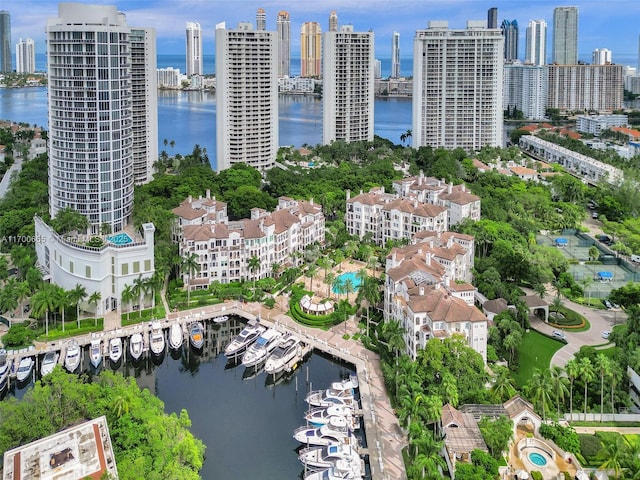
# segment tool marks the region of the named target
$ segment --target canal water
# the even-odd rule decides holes
[[[304,470],[295,450],[301,445],[292,438],[293,430],[304,424],[303,417],[308,408],[304,399],[309,388],[315,389],[328,388],[330,383],[348,377],[353,371],[352,367],[315,352],[289,376],[274,382],[263,372],[255,376],[241,365],[229,364],[223,353],[225,346],[245,325],[234,317],[222,324],[207,323],[205,345],[200,353],[191,350],[187,340],[179,352],[168,350],[161,358],[151,358],[150,351],[135,365],[128,357],[114,368],[107,358],[100,367],[114,369],[127,376],[134,376],[139,386],[148,389],[164,402],[167,413],[187,410],[192,421],[191,432],[206,444],[205,460],[201,475],[204,480],[233,480],[240,479],[283,480],[300,478]],[[11,394],[21,398],[30,387],[30,383],[18,388],[12,387]],[[88,373],[91,369],[86,346],[82,366]]]

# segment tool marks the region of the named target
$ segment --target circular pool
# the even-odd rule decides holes
[[[546,458],[541,454],[536,452],[533,452],[528,455],[528,457],[531,462],[532,463],[537,466],[544,466],[548,463],[547,462]]]

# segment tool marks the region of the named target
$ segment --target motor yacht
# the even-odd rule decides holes
[[[257,338],[258,339],[247,348],[242,358],[242,364],[246,367],[252,367],[263,363],[271,353],[278,345],[282,337],[282,333],[275,329],[273,328],[267,330]]]
[[[329,422],[330,418],[335,416],[344,418],[348,420],[351,427],[354,430],[359,428],[359,423],[354,415],[352,407],[350,407],[339,405],[333,405],[329,407],[318,407],[310,409],[305,416],[306,421],[312,426],[319,427]]]
[[[165,343],[164,334],[160,322],[154,321],[151,326],[151,331],[150,336],[149,347],[152,353],[156,355],[161,355],[164,351],[165,347]]]
[[[109,342],[108,353],[109,351],[109,357],[112,363],[117,364],[122,356],[122,340],[118,337],[112,338]]]
[[[102,361],[103,356],[102,358],[101,339],[92,339],[90,346],[90,362],[93,367],[97,369]]]
[[[266,331],[266,328],[258,323],[250,324],[244,327],[242,331],[225,347],[225,355],[228,357],[236,357],[243,354],[246,350],[260,335]]]
[[[32,357],[24,357],[20,360],[16,374],[16,378],[19,383],[27,381],[30,377],[33,369],[34,361]]]
[[[8,383],[8,379],[10,375],[13,364],[13,359],[8,359],[8,355],[6,349],[0,349],[0,391],[6,387]]]
[[[59,357],[59,353],[56,351],[48,351],[44,356],[41,365],[41,376],[43,377],[51,373],[57,364]]]
[[[69,343],[67,347],[66,352],[64,363],[65,368],[71,373],[75,372],[78,368],[80,364],[81,354],[81,349],[76,340],[72,339]]]
[[[175,323],[170,327],[169,334],[168,342],[171,349],[177,350],[181,347],[184,339],[183,334],[182,328],[179,323]]]
[[[299,459],[306,466],[315,468],[324,469],[334,466],[338,460],[343,460],[355,462],[360,462],[360,457],[355,446],[338,443],[325,446],[306,447],[299,451]]]
[[[347,406],[349,407],[356,406],[356,401],[351,390],[337,390],[330,388],[331,389],[313,391],[308,394],[305,400],[311,407],[327,407],[335,405]]]
[[[364,478],[363,475],[364,470],[362,466],[362,462],[360,460],[356,461],[338,460],[334,465],[328,468],[309,473],[303,478],[306,480],[355,480]]]
[[[142,335],[139,333],[135,333],[130,337],[129,344],[129,352],[133,360],[138,360],[142,356],[144,344]]]
[[[274,375],[282,372],[289,363],[295,358],[301,356],[302,352],[302,345],[299,338],[293,335],[289,335],[281,340],[277,347],[266,361],[264,369],[266,373]]]
[[[192,322],[189,327],[189,340],[192,346],[196,349],[201,349],[204,344],[204,328],[202,322]]]
[[[320,427],[308,427],[304,426],[295,430],[293,437],[298,441],[304,444],[310,445],[323,446],[336,443],[352,444],[356,441],[346,419],[341,417],[332,417],[327,424]]]

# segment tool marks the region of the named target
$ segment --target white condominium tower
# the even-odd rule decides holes
[[[301,28],[301,39],[300,37],[301,51],[300,55],[301,61],[301,77],[321,77],[321,51],[322,41],[320,24],[316,22],[304,22]]]
[[[88,217],[91,234],[99,233],[104,223],[113,231],[119,231],[130,222],[133,203],[133,145],[132,86],[130,28],[126,23],[125,15],[112,6],[87,5],[74,3],[59,3],[59,18],[48,18],[46,30],[47,38],[49,153],[49,183],[50,213],[53,218],[58,211],[69,207]]]
[[[199,23],[191,22],[186,22],[186,75],[189,77],[193,75],[203,75],[202,39],[201,31],[201,27]]]
[[[217,113],[216,117],[217,167],[220,172],[236,163],[245,163],[262,171],[271,168],[275,163],[278,146],[278,56],[276,31],[254,30],[251,23],[241,22],[236,30],[227,30],[224,23],[216,25],[216,97]]]
[[[335,141],[353,142],[358,141],[373,141],[374,131],[374,32],[354,32],[352,25],[345,25],[338,31],[324,32],[323,41],[323,144],[329,144]]]
[[[401,76],[400,61],[400,33],[394,31],[392,37],[392,53],[391,78],[398,78]]]
[[[144,184],[152,180],[153,166],[158,157],[158,126],[157,103],[157,67],[156,30],[151,28],[132,28],[130,35],[132,92],[133,148],[133,171],[135,184]]]
[[[412,136],[414,148],[425,146],[452,148],[460,147],[468,151],[474,151],[486,145],[502,147],[503,119],[502,101],[504,40],[500,30],[487,28],[484,21],[468,21],[466,29],[450,30],[446,21],[430,21],[427,30],[417,30],[414,41],[413,78],[413,107]]]
[[[554,8],[553,41],[553,53],[552,62],[561,65],[574,65],[578,63],[578,8],[573,6],[564,6]]]
[[[547,25],[545,20],[531,20],[528,25],[526,31],[526,42],[525,63],[535,65],[545,65],[546,61],[546,47]]]
[[[595,49],[592,53],[592,65],[604,65],[612,63],[612,52],[606,48],[604,49]]]
[[[278,77],[290,76],[290,53],[291,47],[290,24],[290,20],[289,13],[285,11],[278,12],[277,21],[278,51],[279,64],[278,65]]]
[[[264,9],[262,8],[258,8],[256,14],[256,29],[259,30],[266,30],[266,13]]]
[[[337,31],[338,29],[338,17],[336,12],[331,10],[329,18],[329,31]]]
[[[27,38],[25,41],[21,38],[19,42],[16,46],[16,73],[34,73],[36,68],[35,65],[35,44],[32,38]]]

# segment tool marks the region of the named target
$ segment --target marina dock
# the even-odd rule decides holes
[[[357,331],[357,325],[348,325],[346,331],[343,323],[326,331],[315,329],[298,324],[277,307],[271,310],[258,303],[245,303],[234,301],[185,311],[168,313],[167,318],[158,320],[166,336],[171,325],[179,323],[187,340],[187,328],[192,321],[209,322],[224,316],[238,316],[248,321],[259,320],[263,325],[296,335],[305,343],[307,350],[316,349],[353,365],[358,376],[362,408],[360,412],[363,418],[367,447],[360,453],[369,455],[372,480],[406,480],[406,473],[401,451],[407,444],[406,436],[400,427],[385,390],[384,381],[378,356],[373,352],[366,350],[360,343],[343,339],[345,332],[351,335]],[[125,340],[135,333],[141,333],[145,341],[146,351],[151,330],[151,322],[147,322],[74,337],[81,347],[88,347],[92,340],[98,339],[102,341],[103,355],[107,356],[106,348],[110,339],[118,337]],[[60,351],[59,363],[63,363],[69,338],[47,343],[38,343],[35,347],[9,352],[9,358],[13,358],[16,366],[23,356],[40,356],[49,351]],[[288,367],[294,369],[293,361]],[[303,356],[309,355],[308,350]]]

